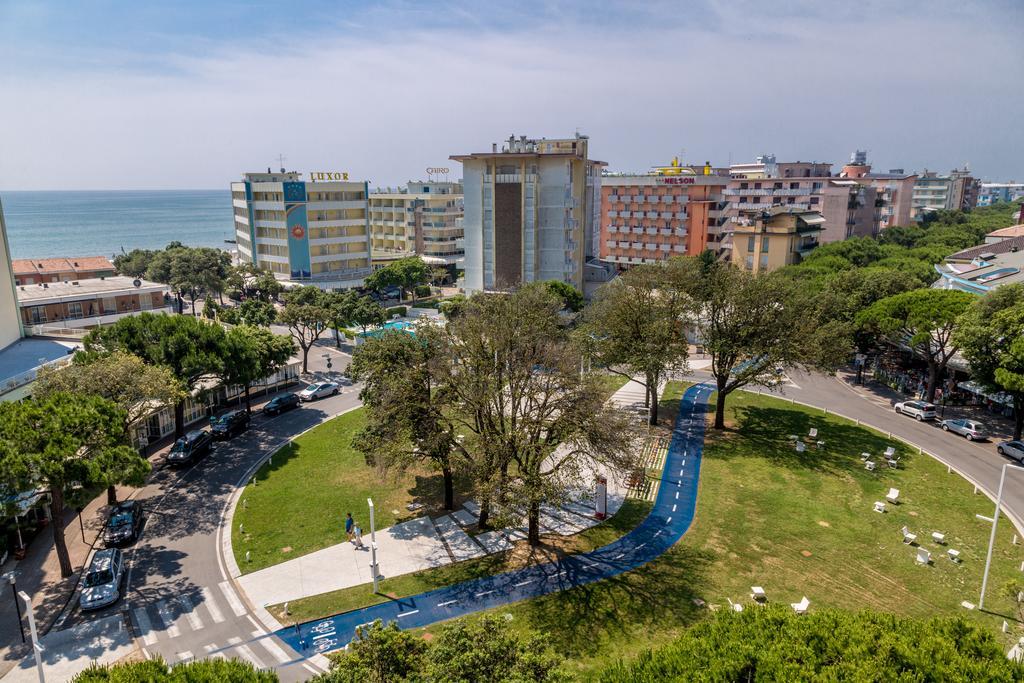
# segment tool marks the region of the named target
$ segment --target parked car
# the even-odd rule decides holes
[[[262,412],[267,415],[277,415],[288,410],[298,407],[300,403],[299,397],[296,394],[290,393],[275,397],[262,407]]]
[[[997,445],[997,452],[1001,455],[1008,456],[1014,458],[1024,465],[1024,442],[1016,440],[1002,442]]]
[[[120,596],[120,588],[125,574],[125,570],[122,552],[115,548],[108,548],[95,553],[87,571],[83,577],[80,605],[82,611],[100,609],[116,602]]]
[[[301,401],[306,402],[333,395],[337,395],[340,391],[340,387],[337,383],[331,382],[320,382],[311,384],[297,394]]]
[[[105,545],[109,547],[133,542],[137,539],[142,527],[143,517],[142,504],[137,500],[128,500],[121,502],[114,506],[103,535]]]
[[[940,427],[945,431],[949,431],[964,436],[968,441],[979,440],[984,440],[988,438],[988,429],[983,423],[973,420],[963,418],[953,419],[943,420]]]
[[[166,457],[167,463],[172,466],[182,466],[190,464],[209,453],[212,443],[212,436],[208,430],[194,430],[176,441]]]
[[[212,422],[211,432],[214,438],[226,440],[245,431],[248,427],[250,420],[250,415],[244,410],[235,410],[224,414]]]
[[[899,414],[907,415],[915,418],[919,421],[924,420],[934,420],[936,416],[936,409],[935,405],[922,401],[906,401],[895,404],[895,412]]]

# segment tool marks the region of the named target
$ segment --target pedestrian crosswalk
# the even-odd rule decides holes
[[[294,662],[295,657],[271,635],[258,630],[252,632],[249,638],[223,633],[230,623],[219,631],[214,626],[228,621],[227,614],[232,613],[237,617],[247,616],[247,610],[229,582],[225,581],[213,587],[200,587],[198,591],[166,598],[132,609],[131,614],[135,630],[145,647],[153,654],[159,654],[170,663],[185,662],[197,658],[242,659],[261,669],[268,669]],[[248,632],[257,622],[250,617],[238,624],[238,632]],[[199,646],[207,632],[214,641]]]

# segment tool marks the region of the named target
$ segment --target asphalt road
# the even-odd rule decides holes
[[[63,627],[127,610],[137,641],[148,656],[160,655],[169,663],[203,657],[241,658],[261,668],[274,668],[284,681],[305,680],[317,671],[264,630],[230,582],[220,555],[219,522],[233,492],[254,463],[298,434],[358,404],[357,390],[345,385],[340,395],[304,404],[300,408],[269,418],[255,411],[249,430],[231,440],[217,443],[210,454],[191,467],[179,470],[161,468],[137,497],[143,502],[146,522],[141,540],[124,551],[129,568],[124,599],[107,609],[85,614],[75,608]],[[310,352],[310,374],[318,378],[337,378],[349,359],[335,350],[318,347]],[[334,368],[328,373],[323,353],[330,354]]]

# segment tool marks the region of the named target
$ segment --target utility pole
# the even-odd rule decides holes
[[[24,591],[20,591],[17,596],[24,602],[25,608],[29,623],[34,655],[40,683],[46,683],[41,654],[44,649],[42,645],[39,643],[31,599]]]

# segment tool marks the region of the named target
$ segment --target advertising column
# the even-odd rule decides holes
[[[288,254],[291,279],[311,278],[310,252],[309,247],[305,184],[301,182],[283,182],[283,189],[286,224],[288,231]]]

